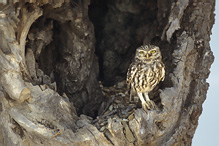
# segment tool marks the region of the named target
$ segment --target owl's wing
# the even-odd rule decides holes
[[[161,81],[164,81],[165,77],[165,66],[161,61],[161,67],[162,65],[161,72]]]
[[[131,63],[128,69],[127,75],[126,82],[128,86],[129,89],[130,87],[130,85],[137,71],[137,67],[135,63]]]

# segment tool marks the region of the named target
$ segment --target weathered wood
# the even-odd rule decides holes
[[[7,17],[3,18],[2,17],[0,21],[1,25],[1,33],[2,37],[1,39],[3,51],[1,49],[0,54],[1,65],[0,70],[1,74],[0,81],[1,85],[4,89],[9,95],[12,99],[23,102],[25,100],[29,98],[30,98],[30,91],[24,84],[24,82],[21,76],[21,72],[22,68],[20,68],[20,64],[22,64],[22,58],[19,45],[17,41],[16,40],[15,31],[13,27],[13,26]],[[9,7],[7,8],[11,10],[14,10]]]
[[[62,146],[67,145],[81,146],[96,145],[123,145],[132,146],[137,145],[141,146],[148,145],[191,145],[193,136],[198,123],[198,119],[202,111],[202,104],[205,100],[208,87],[206,80],[209,74],[209,69],[214,58],[209,45],[211,30],[214,20],[214,0],[187,1],[159,0],[141,1],[137,4],[134,0],[128,1],[109,0],[105,1],[96,0],[64,1],[57,2],[53,1],[16,1],[4,2],[0,6],[0,124],[0,141],[4,146],[21,145],[46,145]],[[161,49],[166,69],[166,79],[150,95],[157,105],[156,109],[146,112],[137,105],[129,104],[128,99],[128,94],[122,81],[125,77],[126,72],[136,47],[147,43],[157,44]],[[115,85],[111,87],[104,87],[98,84],[98,76],[107,85]]]

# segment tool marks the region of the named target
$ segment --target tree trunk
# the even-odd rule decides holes
[[[209,69],[214,59],[209,44],[211,31],[214,21],[214,14],[215,0],[209,0],[176,0],[141,0],[137,2],[133,0],[78,0],[48,1],[31,0],[22,1],[12,0],[0,4],[0,94],[0,145],[6,146],[23,145],[21,146],[36,145],[69,146],[104,145],[129,146],[136,145],[140,146],[149,145],[156,146],[190,145],[196,128],[198,124],[198,119],[202,111],[202,104],[205,100],[208,87],[206,79],[210,73]],[[160,47],[166,68],[166,74],[165,81],[159,84],[149,96],[156,104],[156,109],[144,111],[139,104],[130,102],[125,83],[127,69],[135,53],[135,49],[143,44],[153,44]]]

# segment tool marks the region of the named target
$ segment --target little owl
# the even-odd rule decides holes
[[[134,96],[137,94],[141,101],[143,109],[145,110],[150,109],[155,107],[155,102],[151,101],[148,95],[149,92],[153,90],[158,83],[162,80],[163,81],[165,77],[165,67],[162,61],[162,58],[161,53],[159,47],[152,45],[145,45],[136,49],[136,52],[134,60],[130,65],[127,74],[127,84],[130,91],[130,101],[132,98],[134,94]]]

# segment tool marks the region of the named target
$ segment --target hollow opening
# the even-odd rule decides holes
[[[100,73],[99,77],[105,86],[113,86],[116,82],[124,80],[126,76],[127,69],[135,53],[135,49],[143,44],[144,39],[146,43],[151,43],[150,40],[152,40],[154,36],[153,32],[155,31],[156,20],[157,10],[157,1],[140,1],[138,4],[134,1],[112,1],[108,0],[104,1],[96,0],[92,0],[89,9],[89,15],[90,19],[94,25],[95,34],[96,40],[96,53],[99,59]]]
[[[26,46],[26,62],[28,66],[29,71],[31,75],[31,79],[33,80],[35,84],[49,84],[56,81],[58,83],[56,77],[55,79],[56,71],[56,65],[59,61],[61,56],[60,55],[59,51],[60,43],[56,37],[60,34],[60,30],[58,26],[57,28],[58,22],[55,21],[51,19],[46,19],[42,16],[42,17],[38,18],[38,20],[33,23],[28,34]],[[30,69],[31,65],[28,65],[29,61],[33,56],[35,59],[35,61],[30,63],[34,63],[32,70],[36,69],[36,73],[31,73]],[[46,75],[48,80],[48,82],[44,76],[45,75]]]
[[[158,106],[162,108],[158,90],[167,87],[173,86],[168,74],[175,68],[172,62],[173,42],[171,45],[167,42],[160,39],[164,25],[160,20],[158,2],[153,0],[140,0],[137,4],[134,0],[128,1],[124,1],[108,0],[104,1],[98,0],[91,0],[88,11],[88,16],[82,19],[80,25],[80,17],[75,20],[64,20],[60,19],[67,14],[56,15],[57,11],[51,11],[44,6],[45,15],[41,16],[31,27],[28,35],[26,47],[26,54],[27,58],[31,58],[31,51],[35,59],[35,67],[36,73],[31,74],[31,78],[35,81],[35,84],[46,84],[55,90],[57,84],[57,90],[60,95],[66,94],[73,103],[76,108],[78,115],[85,114],[94,118],[106,112],[104,108],[111,108],[109,102],[113,102],[111,95],[118,95],[124,105],[128,107],[127,95],[124,81],[126,77],[127,70],[135,54],[135,49],[144,44],[152,44],[160,47],[162,54],[164,63],[166,67],[166,74],[165,81],[160,83],[150,95]],[[122,106],[117,109],[129,111]],[[167,18],[162,17],[162,21],[167,21]],[[97,79],[103,83],[99,86]],[[92,24],[94,27],[94,33],[92,30]],[[86,64],[83,66],[84,62],[90,62]],[[75,9],[72,6],[69,10]],[[92,55],[93,51],[95,51],[95,55]],[[118,89],[120,93],[115,93]],[[130,107],[136,108],[132,104]],[[104,89],[104,95],[101,94]],[[82,12],[77,10],[77,13]],[[56,85],[53,84],[55,81]],[[122,87],[117,87],[117,85]]]
[[[96,47],[95,53],[98,57],[100,71],[99,75],[99,79],[105,87],[112,87],[119,84],[126,79],[127,70],[130,64],[134,57],[136,48],[140,47],[142,45],[150,44],[154,45],[159,46],[162,53],[163,61],[166,67],[166,74],[165,81],[160,83],[149,95],[156,104],[162,109],[161,100],[159,94],[159,89],[163,89],[167,87],[172,87],[172,82],[168,74],[171,73],[175,67],[172,63],[172,55],[174,48],[174,43],[170,44],[166,41],[161,40],[162,31],[164,30],[165,24],[168,20],[167,15],[170,12],[166,11],[165,13],[159,10],[160,6],[160,2],[152,0],[148,0],[146,1],[142,0],[137,3],[133,0],[129,1],[124,1],[108,0],[104,1],[98,0],[91,0],[91,3],[89,7],[89,17],[94,26],[96,42],[95,49]],[[166,9],[171,6],[171,3],[166,3]],[[124,93],[126,91],[119,91]]]

